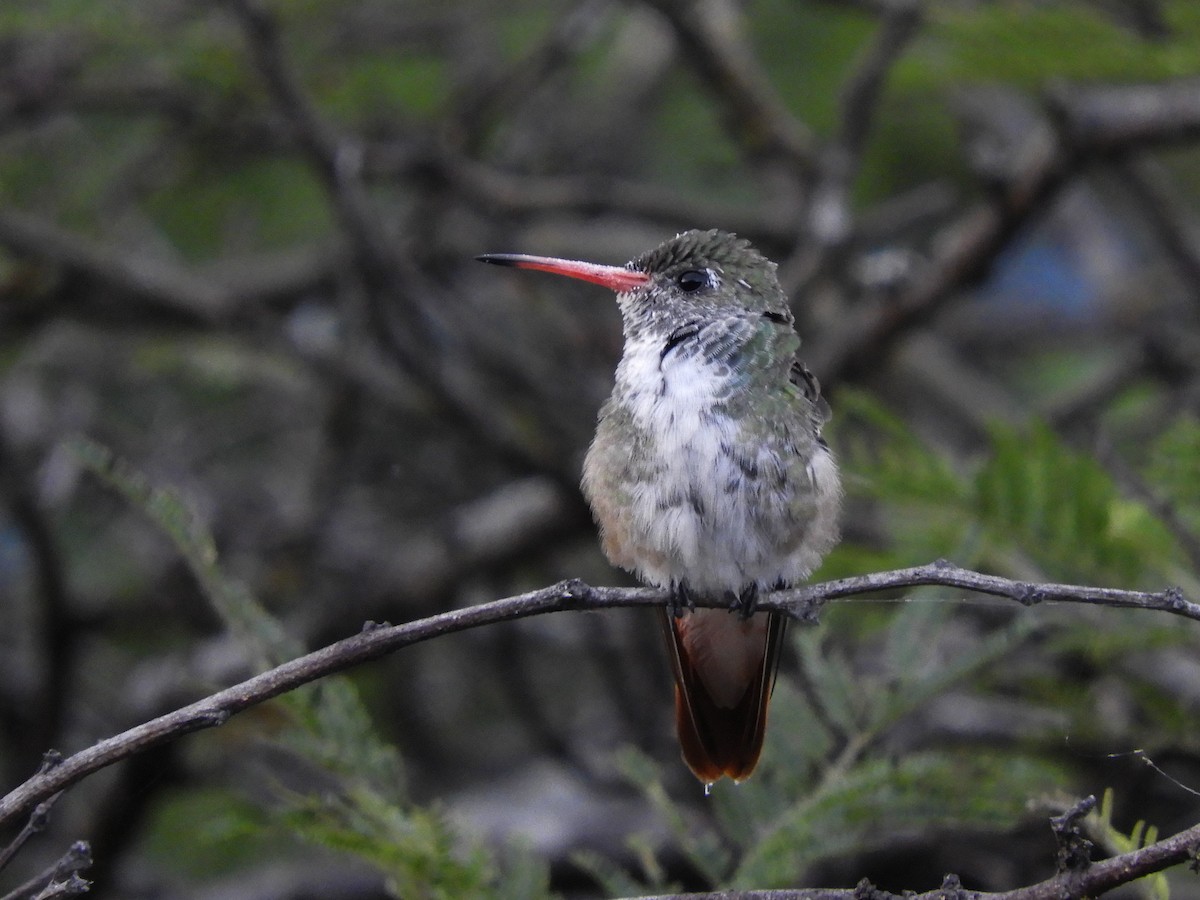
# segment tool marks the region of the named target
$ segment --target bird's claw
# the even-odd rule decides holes
[[[757,584],[751,584],[743,589],[740,593],[731,591],[727,593],[731,598],[729,608],[731,612],[736,612],[741,620],[749,619],[757,610],[759,590]]]
[[[693,612],[696,608],[695,599],[688,587],[682,583],[673,583],[670,589],[670,599],[668,609],[673,619],[680,619],[686,612]]]

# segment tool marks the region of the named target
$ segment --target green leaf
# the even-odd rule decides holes
[[[951,466],[944,455],[936,452],[917,436],[905,422],[883,406],[877,398],[860,391],[841,389],[837,397],[837,412],[830,429],[830,439],[846,472],[848,492],[854,495],[924,504],[939,508],[960,503],[968,496],[967,482]]]

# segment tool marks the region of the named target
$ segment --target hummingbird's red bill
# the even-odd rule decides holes
[[[604,265],[587,262],[521,254],[486,254],[475,257],[480,261],[500,265],[548,272],[602,285],[618,293],[624,293],[646,285],[651,277],[646,273],[619,266]]]

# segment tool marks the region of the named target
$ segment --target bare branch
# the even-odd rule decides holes
[[[101,282],[139,297],[150,299],[163,308],[201,323],[214,324],[232,305],[232,299],[226,290],[163,261],[146,256],[139,256],[83,238],[33,216],[11,210],[0,210],[0,243],[17,254],[45,261],[95,278]]]
[[[1096,153],[1121,153],[1130,149],[1195,138],[1200,132],[1200,78],[1190,77],[1160,83],[1113,86],[1083,86],[1067,83],[1057,84],[1046,98],[1072,143]]]
[[[388,282],[388,273],[398,270],[399,261],[386,240],[361,179],[363,150],[358,141],[340,132],[324,119],[312,103],[285,57],[278,25],[273,17],[252,0],[225,0],[242,28],[255,65],[274,102],[293,130],[295,138],[327,187],[343,224],[350,234],[360,265],[369,267],[374,277]]]
[[[1047,602],[1064,602],[1169,612],[1200,621],[1200,603],[1189,601],[1176,587],[1154,593],[1062,584],[1023,582],[967,570],[939,560],[928,565],[851,577],[783,591],[770,595],[760,604],[763,609],[778,609],[801,619],[811,619],[824,603],[845,597],[923,585],[952,587],[1014,600],[1026,606]]]
[[[882,12],[882,20],[873,40],[842,87],[839,96],[839,129],[835,139],[821,152],[806,216],[807,231],[814,241],[796,260],[790,260],[785,264],[784,282],[797,293],[803,293],[811,279],[829,263],[832,251],[844,245],[851,235],[853,227],[850,199],[850,186],[859,168],[888,73],[917,33],[922,20],[920,5],[914,0],[898,0],[888,4]]]
[[[534,175],[508,172],[465,157],[446,153],[433,158],[420,160],[422,165],[435,167],[448,187],[501,213],[522,215],[561,211],[584,213],[618,212],[677,227],[684,223],[720,222],[727,229],[752,238],[784,242],[791,236],[790,211],[785,204],[772,202],[772,198],[752,207],[696,198],[651,182],[640,182],[602,174]]]
[[[980,279],[1013,233],[1043,210],[1056,193],[1095,159],[1146,147],[1193,138],[1200,132],[1200,93],[1193,78],[1173,82],[1117,88],[1083,88],[1061,85],[1045,100],[1058,125],[1056,137],[1044,146],[1032,147],[1019,169],[1006,178],[992,198],[967,211],[943,232],[933,261],[895,300],[884,305],[862,308],[845,317],[843,324],[829,333],[809,357],[807,363],[829,383],[847,378],[878,358],[899,334],[928,319],[962,288]]]
[[[220,0],[234,15],[243,31],[252,61],[274,103],[294,131],[297,142],[324,185],[346,235],[357,273],[365,289],[372,326],[385,348],[439,400],[447,410],[483,440],[524,469],[553,472],[565,481],[569,479],[554,455],[535,446],[523,429],[500,412],[487,393],[469,379],[474,359],[461,346],[453,330],[438,322],[433,308],[448,309],[453,305],[439,302],[441,289],[417,268],[389,232],[364,183],[365,147],[360,138],[341,131],[321,116],[286,57],[278,21],[257,0]]]
[[[610,5],[602,1],[571,5],[550,29],[541,41],[502,71],[493,73],[491,78],[474,78],[458,97],[453,114],[457,129],[461,129],[465,145],[477,147],[483,134],[506,108],[522,100],[556,73],[565,69],[579,57],[595,40],[611,11]]]
[[[601,608],[614,606],[659,605],[666,602],[666,592],[644,589],[594,588],[575,582],[564,583],[469,609],[453,611],[400,626],[369,626],[363,632],[286,663],[232,687],[98,743],[70,757],[49,772],[40,773],[0,800],[0,827],[14,820],[27,808],[97,770],[186,733],[223,724],[231,715],[320,678],[428,639],[482,625],[571,608]]]
[[[1051,829],[1058,844],[1057,857],[1057,867],[1060,874],[1072,871],[1079,871],[1087,868],[1091,862],[1091,852],[1095,847],[1081,831],[1081,820],[1096,807],[1096,797],[1089,795],[1061,814],[1050,818]]]
[[[854,156],[860,155],[869,133],[887,75],[896,61],[907,47],[915,35],[922,21],[921,8],[918,0],[892,0],[883,10],[881,24],[871,43],[840,92],[840,143]]]
[[[69,757],[50,771],[39,773],[0,800],[0,828],[13,821],[33,805],[113,763],[190,732],[220,725],[234,714],[313,681],[423,641],[472,628],[551,612],[626,607],[666,606],[671,600],[668,591],[649,588],[594,587],[575,580],[461,610],[455,610],[399,626],[368,625],[362,632],[295,659],[189,705],[104,740]],[[1027,583],[975,572],[940,561],[924,566],[858,576],[763,595],[758,608],[782,611],[801,621],[814,621],[825,602],[851,596],[923,585],[943,585],[1016,600],[1026,606],[1046,601],[1069,602],[1167,612],[1200,621],[1200,604],[1187,600],[1177,588],[1154,593],[1048,583]],[[701,605],[719,607],[719,602],[697,602]]]
[[[1157,235],[1162,246],[1178,271],[1181,283],[1191,296],[1193,302],[1200,303],[1200,226],[1180,202],[1177,189],[1170,184],[1162,166],[1147,157],[1119,161],[1118,170],[1123,182],[1140,208],[1143,217]]]
[[[89,891],[90,883],[78,874],[92,865],[92,857],[90,845],[85,841],[75,841],[64,855],[51,866],[22,885],[4,896],[1,900],[50,900],[54,898],[80,895]]]
[[[754,55],[746,45],[737,24],[738,10],[726,0],[652,0],[652,4],[667,17],[677,34],[686,59],[692,64],[722,105],[730,135],[752,155],[783,158],[803,170],[812,166],[814,139],[806,126],[790,112],[774,90]]]
[[[31,760],[54,741],[62,725],[70,693],[68,681],[69,663],[78,633],[70,614],[71,595],[61,549],[53,529],[30,487],[31,478],[28,468],[19,464],[10,448],[7,435],[0,429],[0,494],[34,561],[40,600],[35,632],[41,665],[33,667],[41,672],[33,691],[12,696],[11,707],[7,700],[0,700],[0,722],[13,726],[17,734],[12,747],[18,759]],[[4,865],[4,854],[0,852],[0,870]],[[43,757],[43,767],[53,761]]]
[[[1079,166],[1074,154],[1055,144],[1032,157],[996,199],[976,205],[943,232],[934,260],[896,298],[882,306],[861,307],[845,318],[845,324],[826,335],[821,346],[810,355],[809,363],[826,381],[839,381],[857,372],[869,361],[877,359],[899,334],[927,320],[960,289],[975,282],[991,265],[997,253],[1019,227],[1041,210]]]
[[[29,839],[44,830],[49,820],[50,813],[54,805],[61,796],[60,792],[52,795],[37,805],[16,837],[5,847],[0,849],[0,872],[6,867]],[[43,774],[61,763],[61,754],[50,750],[45,756],[37,774]]]
[[[55,879],[33,898],[33,900],[52,900],[56,898],[81,895],[90,891],[91,883],[84,879],[77,873],[73,872],[64,880]]]

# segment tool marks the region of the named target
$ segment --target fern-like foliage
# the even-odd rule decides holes
[[[224,823],[224,831],[252,829],[267,823],[285,827],[302,840],[362,858],[381,870],[394,896],[408,898],[454,898],[474,896],[534,898],[548,895],[548,874],[544,865],[514,847],[501,867],[490,847],[460,834],[441,812],[412,804],[405,795],[403,765],[396,748],[379,737],[353,683],[344,676],[331,676],[274,700],[286,714],[286,725],[270,734],[270,739],[322,773],[320,791],[305,794],[279,785],[276,791],[278,807],[268,816]],[[214,610],[259,668],[267,668],[304,653],[302,648],[262,606],[245,585],[223,572],[212,536],[178,493],[152,484],[142,473],[98,443],[78,438],[68,447],[77,459],[144,513],[173,541]],[[231,803],[231,813],[245,807]]]
[[[996,427],[991,432],[988,451],[974,466],[955,467],[873,398],[851,390],[839,393],[834,441],[847,474],[847,493],[875,505],[890,539],[878,562],[899,566],[944,556],[962,564],[1019,576],[1098,584],[1161,587],[1162,582],[1195,584],[1178,539],[1145,503],[1122,492],[1110,474],[1091,456],[1070,448],[1044,424],[1024,428]],[[1200,519],[1200,424],[1186,415],[1151,448],[1149,474],[1175,499],[1186,522]],[[840,549],[831,562],[841,569]]]
[[[873,846],[885,847],[900,836],[947,828],[1008,829],[1029,815],[1028,801],[1063,789],[1072,776],[1060,750],[1064,735],[1111,740],[1081,684],[1063,680],[1044,665],[1064,655],[1111,669],[1148,648],[1177,646],[1190,639],[1177,622],[1142,616],[1136,629],[1122,610],[1080,621],[1081,609],[1028,611],[988,601],[978,617],[960,596],[941,589],[920,589],[882,603],[854,600],[826,608],[820,628],[796,629],[793,638],[799,665],[798,683],[782,677],[776,689],[763,764],[748,783],[715,785],[707,827],[673,806],[649,765],[627,765],[626,770],[661,811],[690,862],[712,886],[750,887],[795,886],[816,863]],[[905,566],[939,557],[1017,577],[1127,586],[1160,585],[1168,578],[1191,589],[1178,536],[1141,500],[1126,496],[1098,461],[1069,447],[1047,427],[993,428],[986,453],[954,464],[871,398],[842,390],[833,442],[839,451],[851,503],[866,504],[885,538],[876,547],[844,546],[833,553],[825,573]],[[905,724],[949,694],[1037,715],[1042,726],[1017,729],[1000,744],[986,739],[915,745]],[[1186,421],[1169,431],[1149,455],[1147,481],[1187,499],[1189,486],[1200,491],[1198,428]],[[1162,734],[1173,733],[1167,704],[1148,702],[1145,717]],[[1020,655],[1045,660],[1041,666],[1007,667],[1005,661]]]
[[[1033,758],[977,750],[915,752],[893,759],[870,755],[820,784],[816,790],[789,806],[747,850],[731,880],[735,887],[786,886],[817,861],[866,847],[886,845],[901,834],[915,834],[930,828],[966,827],[976,829],[1004,829],[1020,818],[1031,790],[1054,783],[1063,774],[1057,768]]]
[[[1040,570],[1062,580],[1103,584],[1138,584],[1150,573],[1163,574],[1180,556],[1170,533],[1143,503],[1122,497],[1111,477],[1094,459],[1068,449],[1045,425],[1038,425],[1025,430],[997,429],[992,434],[992,455],[974,476],[972,508],[988,533],[990,548],[998,560],[1015,551],[1028,556]]]
[[[763,764],[755,777],[740,785],[718,783],[709,799],[715,819],[708,825],[684,812],[662,787],[657,766],[636,752],[624,757],[624,770],[660,812],[691,865],[712,885],[748,888],[794,886],[814,863],[864,847],[885,846],[899,835],[933,827],[1006,828],[1024,814],[1027,799],[1054,789],[1065,777],[1062,767],[1036,753],[964,745],[896,754],[885,742],[890,729],[935,697],[954,688],[1021,645],[1036,629],[1021,617],[980,640],[932,654],[929,648],[939,642],[953,607],[938,602],[916,602],[900,607],[879,651],[875,673],[865,679],[827,629],[806,629],[797,638],[804,691],[780,679]],[[655,884],[656,890],[676,889],[677,885]],[[609,873],[603,884],[617,886]],[[592,873],[605,871],[592,861]]]
[[[1151,447],[1145,467],[1145,476],[1172,512],[1194,536],[1200,536],[1200,419],[1193,413],[1183,413],[1159,437]]]

